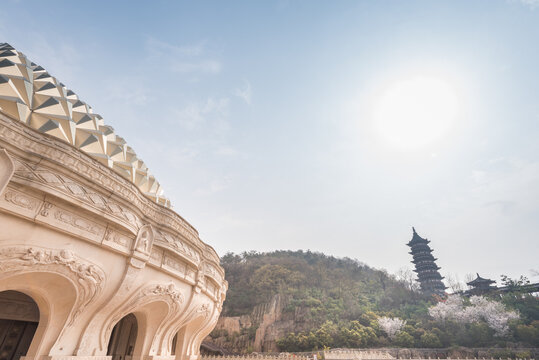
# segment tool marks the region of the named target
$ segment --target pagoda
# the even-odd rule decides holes
[[[474,295],[478,295],[487,293],[493,290],[497,289],[497,287],[496,286],[492,286],[492,284],[495,284],[495,281],[490,279],[482,278],[477,272],[477,278],[469,282],[466,284],[472,288],[468,291],[469,294]]]
[[[429,294],[444,295],[446,287],[442,281],[443,277],[440,275],[439,271],[441,268],[437,266],[435,262],[437,259],[433,257],[432,250],[429,245],[430,241],[419,236],[413,227],[413,238],[406,244],[411,248],[411,252],[408,253],[414,257],[412,262],[415,266],[415,271],[417,274],[421,289],[425,293]]]

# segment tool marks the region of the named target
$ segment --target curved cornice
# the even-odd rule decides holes
[[[225,284],[224,271],[219,263],[219,257],[213,248],[201,241],[195,228],[179,215],[171,209],[156,203],[146,196],[131,182],[114,171],[80,150],[52,136],[37,131],[14,119],[7,117],[0,113],[0,147],[7,150],[15,164],[15,172],[10,182],[32,188],[68,202],[102,219],[102,225],[94,232],[100,236],[102,231],[104,239],[119,243],[132,241],[126,238],[133,237],[144,224],[151,224],[156,230],[156,240],[154,246],[172,253],[197,271],[215,280],[217,284]],[[157,267],[156,254],[153,259],[148,262]],[[47,211],[47,206],[53,206],[45,201],[43,211]],[[161,264],[165,262],[166,254],[162,254]]]

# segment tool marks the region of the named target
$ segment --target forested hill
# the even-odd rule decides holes
[[[519,292],[474,299],[456,297],[446,300],[421,294],[413,284],[349,258],[338,258],[308,251],[276,251],[269,253],[246,252],[239,255],[230,253],[222,257],[221,263],[225,269],[229,287],[222,314],[216,328],[205,341],[234,353],[243,353],[253,351],[308,351],[330,347],[425,347],[429,348],[459,346],[475,347],[494,346],[539,346],[539,299]]]
[[[418,294],[413,293],[386,272],[374,269],[356,260],[348,258],[338,258],[308,251],[277,251],[269,253],[247,252],[240,255],[228,253],[220,260],[225,270],[229,286],[223,312],[223,316],[234,316],[250,314],[256,305],[268,302],[277,293],[289,296],[295,305],[309,305],[312,320],[315,324],[330,319],[334,320],[347,319],[352,320],[369,311],[386,311],[400,309],[405,312],[407,304],[413,299],[413,306],[417,306]]]

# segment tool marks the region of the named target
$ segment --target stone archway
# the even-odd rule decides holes
[[[16,291],[9,290],[0,292],[0,360],[17,360],[26,355],[33,339],[39,322],[39,309],[37,303],[29,296],[23,293]]]
[[[172,340],[171,347],[171,355],[175,355],[176,354],[176,350],[178,338],[178,333],[176,333],[173,338]]]
[[[107,355],[112,356],[112,360],[129,360],[133,355],[137,338],[138,328],[137,320],[134,314],[130,313],[122,318],[113,328],[109,342]]]

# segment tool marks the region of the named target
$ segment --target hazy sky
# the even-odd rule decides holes
[[[427,1],[208,1],[186,2],[160,1],[3,1],[0,10],[0,40],[8,42],[49,71],[95,109],[134,148],[166,190],[176,210],[198,229],[202,238],[222,254],[228,251],[291,249],[308,249],[338,256],[348,256],[392,272],[411,264],[406,243],[412,237],[411,226],[431,241],[443,275],[476,273],[499,280],[499,274],[525,275],[539,282],[539,244],[539,0]],[[410,98],[433,109],[426,122],[404,114]]]

